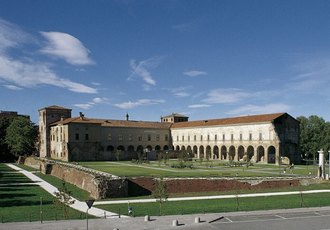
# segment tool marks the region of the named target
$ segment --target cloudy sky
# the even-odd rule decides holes
[[[37,110],[52,104],[72,108],[73,117],[83,112],[86,117],[124,119],[127,112],[133,120],[158,121],[161,116],[175,112],[185,114],[193,120],[279,112],[287,112],[295,117],[315,114],[330,121],[330,1],[280,0],[273,1],[255,0],[97,0],[90,1],[77,0],[2,0],[0,10],[0,110],[8,110],[30,115],[33,122],[38,122]]]

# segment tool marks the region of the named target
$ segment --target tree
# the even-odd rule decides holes
[[[162,214],[162,205],[167,199],[168,198],[167,187],[163,179],[164,178],[160,178],[156,183],[154,193],[153,191],[153,196],[156,198],[159,203],[159,212],[161,216]]]
[[[11,153],[16,156],[27,155],[31,155],[36,148],[35,147],[36,139],[37,141],[38,131],[37,126],[32,123],[28,118],[19,116],[19,117],[14,118],[14,119],[11,123],[6,130],[6,134],[5,141],[9,148]]]
[[[11,117],[0,117],[0,157],[1,161],[8,161],[12,160],[13,156],[10,153],[10,151],[8,145],[5,140],[7,131],[6,131],[12,121],[13,118]]]
[[[63,216],[66,220],[68,218],[69,210],[69,205],[75,204],[74,203],[74,201],[71,196],[72,194],[71,190],[70,192],[66,185],[66,182],[63,178],[62,180],[62,184],[61,188],[58,189],[58,192],[54,192],[55,197],[53,201],[53,203],[55,206],[63,211]]]
[[[300,148],[303,158],[308,159],[312,159],[316,155],[318,150],[322,149],[326,151],[330,149],[330,123],[325,121],[324,119],[315,115],[312,115],[307,118],[303,116],[298,117],[297,119],[300,123]]]

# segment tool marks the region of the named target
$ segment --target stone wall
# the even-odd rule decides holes
[[[128,197],[128,185],[127,180],[118,178],[112,178],[100,172],[100,173],[94,170],[89,170],[85,168],[85,171],[83,171],[84,168],[79,166],[75,167],[75,165],[46,160],[44,160],[37,158],[30,157],[26,158],[20,158],[18,162],[39,170],[45,174],[49,174],[58,178],[63,179],[67,182],[75,185],[80,188],[89,192],[91,197],[91,198],[98,199],[120,197]]]
[[[202,192],[225,191],[232,191],[236,192],[240,190],[256,190],[261,189],[280,188],[293,187],[301,185],[300,180],[298,179],[289,179],[267,180],[243,180],[227,179],[215,178],[205,179],[201,178],[197,179],[182,179],[168,178],[164,180],[169,194],[181,193]],[[132,187],[137,188],[142,192],[143,191],[147,194],[152,194],[155,188],[156,179],[147,177],[131,178],[129,184],[129,194],[135,192],[131,190]]]

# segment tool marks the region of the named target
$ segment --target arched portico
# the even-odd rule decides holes
[[[211,159],[211,147],[208,145],[206,148],[206,157],[207,159]]]
[[[263,146],[258,146],[257,151],[257,158],[256,162],[265,162],[265,151]]]
[[[239,146],[237,151],[238,157],[238,161],[243,160],[244,154],[244,147],[243,146]]]
[[[235,156],[235,152],[236,150],[234,146],[230,146],[229,149],[229,160],[234,160]]]
[[[193,145],[193,153],[194,157],[195,157],[199,158],[198,149],[199,148],[195,145],[194,147]]]
[[[276,150],[274,146],[269,146],[267,151],[268,159],[268,163],[275,163],[276,159],[275,160],[276,156],[275,157]]]
[[[254,150],[253,146],[248,146],[247,151],[247,157],[249,161],[254,160],[255,160],[254,157]]]
[[[204,158],[204,146],[201,145],[199,148],[199,158]]]
[[[213,157],[211,158],[215,159],[219,159],[219,147],[218,146],[214,146],[213,149]]]
[[[227,160],[227,147],[226,146],[222,146],[221,149],[221,155],[220,159],[223,160]]]

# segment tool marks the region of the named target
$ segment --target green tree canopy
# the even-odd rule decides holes
[[[30,120],[24,117],[18,117],[14,118],[14,119],[11,123],[6,130],[6,134],[5,141],[8,146],[11,153],[16,156],[27,155],[31,155],[35,149],[35,144],[37,139],[38,133],[37,126],[33,124]]]
[[[312,115],[307,118],[303,116],[298,117],[297,119],[300,123],[300,149],[302,153],[303,158],[308,159],[312,159],[317,152],[321,149],[325,150],[326,152],[330,150],[330,123],[325,121],[324,119],[315,115]]]

